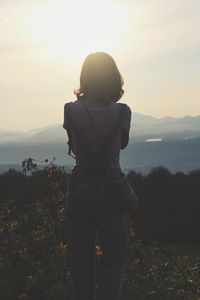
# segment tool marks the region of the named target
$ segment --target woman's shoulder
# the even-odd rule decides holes
[[[77,99],[75,100],[68,101],[64,103],[64,107],[67,107],[70,103],[72,105],[77,104],[78,100]]]
[[[119,102],[121,103],[116,103],[116,105],[123,107],[125,107],[126,112],[129,114],[133,113],[132,112],[132,111],[129,105],[125,103],[123,103]]]
[[[73,109],[73,111],[78,109],[80,106],[80,100],[79,102],[76,98],[76,100],[72,100],[64,103],[64,111],[66,112],[68,108],[69,110],[69,106],[70,104],[70,109]]]
[[[113,102],[109,104],[113,107],[125,107],[126,112],[130,114],[132,113],[132,111],[129,105],[125,103],[119,102]],[[68,104],[69,106],[69,104],[75,108],[79,108],[81,106],[80,104],[80,100],[76,99],[74,100],[69,101],[64,104],[64,108],[66,111]]]

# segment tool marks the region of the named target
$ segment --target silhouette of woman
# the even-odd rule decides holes
[[[119,208],[115,200],[116,195],[108,179],[101,168],[101,163],[98,152],[101,146],[104,145],[104,149],[101,148],[101,153],[106,164],[112,171],[113,176],[121,176],[122,172],[119,160],[120,150],[125,148],[128,144],[131,119],[131,109],[126,103],[117,103],[123,94],[123,80],[115,62],[109,54],[102,52],[88,54],[83,64],[80,77],[80,88],[74,91],[78,99],[67,103],[64,107],[64,121],[63,126],[66,130],[69,138],[69,155],[72,150],[75,155],[76,163],[71,172],[68,187],[66,205],[65,209],[69,233],[70,255],[73,300],[119,300],[122,291],[123,279],[127,264],[128,236],[128,228],[126,215]],[[97,250],[96,246],[97,236],[101,247],[98,280],[97,276],[96,258]],[[109,147],[105,149],[105,140]],[[91,123],[96,127],[96,133]],[[91,115],[92,121],[87,114]],[[123,107],[123,115],[121,111]]]

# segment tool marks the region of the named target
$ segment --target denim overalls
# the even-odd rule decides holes
[[[70,258],[72,282],[72,300],[119,300],[122,291],[123,279],[127,264],[128,242],[129,238],[128,233],[128,228],[126,215],[122,213],[116,204],[115,197],[108,179],[102,174],[89,173],[82,168],[75,166],[69,178],[66,206],[66,213],[69,233],[70,253]],[[100,264],[99,281],[96,280],[96,235],[97,233],[101,246],[102,254],[100,260]]]

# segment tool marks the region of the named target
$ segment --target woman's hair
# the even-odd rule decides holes
[[[113,58],[109,54],[102,52],[95,52],[97,53],[92,53],[87,56],[84,62],[81,70],[80,79],[80,85],[79,89],[75,90],[74,92],[78,99],[84,98],[88,98],[95,99],[100,101],[113,102],[117,102],[122,96],[124,92],[122,88],[124,82],[122,77]]]

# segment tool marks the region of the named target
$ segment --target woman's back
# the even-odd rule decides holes
[[[100,141],[98,141],[95,133],[94,129],[81,101],[84,100],[77,100],[70,103],[70,116],[72,120],[79,132],[79,136],[77,136],[74,127],[70,125],[70,130],[72,142],[72,149],[76,157],[76,165],[81,165],[85,161],[84,152],[82,140],[89,145],[91,152],[96,153],[99,149],[99,142],[103,143],[108,137],[113,129],[116,128],[111,141],[109,141],[110,144],[107,152],[106,153],[107,160],[110,166],[114,168],[120,168],[120,164],[119,159],[120,159],[121,139],[121,128],[125,128],[130,129],[131,117],[131,109],[127,104],[121,103],[109,102],[108,104],[104,104],[100,102],[94,102],[84,99],[94,123],[97,130]],[[67,111],[69,103],[66,103],[64,113],[64,122],[63,126],[66,130],[69,125],[68,115]],[[121,124],[117,124],[118,120],[119,121],[118,117],[122,106],[126,106],[121,120]],[[80,134],[82,138],[80,141]]]

